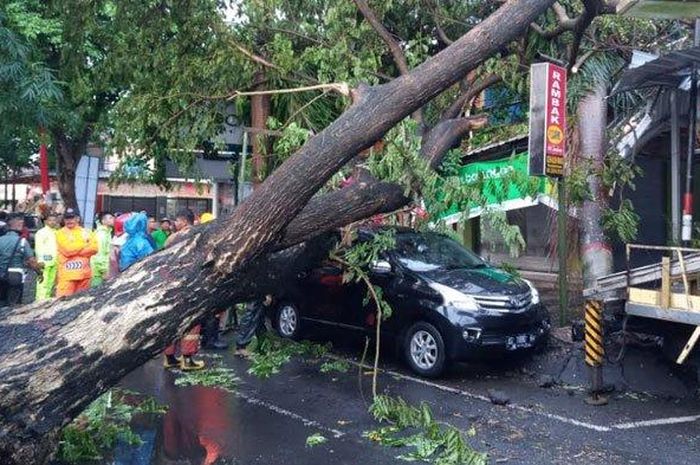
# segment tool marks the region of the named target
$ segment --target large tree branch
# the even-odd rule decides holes
[[[487,115],[477,115],[479,116],[457,118],[444,120],[439,123],[425,136],[421,149],[421,153],[428,161],[431,167],[435,168],[439,165],[445,153],[450,149],[457,145],[470,131],[484,127],[487,123]]]
[[[289,225],[277,247],[288,247],[297,243],[303,238],[313,237],[322,232],[381,213],[392,212],[408,204],[411,200],[404,195],[403,187],[367,176],[363,179],[345,188],[323,195],[315,197]],[[471,131],[485,126],[488,121],[485,115],[451,119],[441,122],[422,137],[421,154],[431,168],[437,168],[445,154],[458,143]]]

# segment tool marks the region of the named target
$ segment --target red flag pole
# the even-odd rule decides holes
[[[49,167],[48,155],[47,150],[46,144],[42,142],[40,146],[39,155],[40,153],[40,171],[41,183],[42,191],[44,195],[48,194],[50,190]],[[44,128],[39,129],[40,136],[44,136]]]

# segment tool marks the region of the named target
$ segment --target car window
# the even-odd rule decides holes
[[[405,233],[397,235],[395,253],[398,260],[409,269],[416,272],[425,272],[440,269],[477,268],[488,266],[482,259],[455,241],[445,236],[432,233],[419,234],[415,233]]]

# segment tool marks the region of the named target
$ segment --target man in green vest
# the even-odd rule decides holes
[[[166,242],[171,233],[171,224],[169,218],[163,218],[160,223],[160,228],[152,232],[151,236],[156,244],[157,251],[164,248]]]
[[[58,216],[49,212],[44,221],[44,227],[38,230],[35,235],[35,253],[37,261],[43,264],[43,279],[37,282],[36,287],[36,299],[37,301],[53,297],[57,271],[57,254],[56,231],[59,226]]]
[[[114,225],[114,217],[111,213],[105,212],[100,215],[99,224],[96,229],[97,242],[98,246],[98,251],[96,255],[92,256],[90,266],[92,270],[91,287],[95,287],[103,283],[105,279],[109,274],[109,269],[112,234],[112,229]]]

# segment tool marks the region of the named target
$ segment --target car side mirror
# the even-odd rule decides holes
[[[389,274],[392,270],[392,266],[388,261],[384,260],[374,260],[370,265],[370,271],[376,274],[380,275],[384,275]]]

